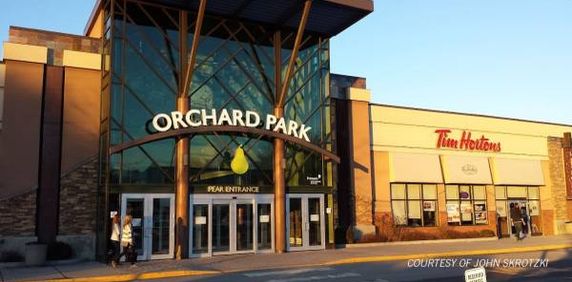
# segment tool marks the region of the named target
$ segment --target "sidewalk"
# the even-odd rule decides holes
[[[124,265],[114,269],[104,264],[96,262],[87,262],[70,265],[47,266],[41,267],[0,267],[1,278],[5,281],[53,280],[58,281],[126,281],[135,279],[139,280],[202,275],[214,275],[221,273],[255,270],[324,265],[402,260],[413,258],[468,256],[537,251],[543,251],[568,248],[572,248],[572,235],[532,237],[518,243],[515,239],[489,240],[461,240],[453,242],[429,242],[404,244],[400,243],[378,243],[358,245],[352,245],[345,248],[332,250],[297,252],[281,254],[251,254],[188,259],[180,261],[172,260],[166,260],[142,262],[135,268]]]

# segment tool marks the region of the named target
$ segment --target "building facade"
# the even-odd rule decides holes
[[[319,250],[341,243],[503,236],[513,233],[508,215],[511,204],[519,204],[530,219],[528,230],[534,236],[566,233],[572,214],[571,126],[374,104],[364,78],[331,74],[329,39],[373,11],[373,1],[234,1],[202,0],[178,5],[176,1],[108,0],[97,2],[83,36],[11,26],[0,71],[0,250],[23,251],[24,243],[36,240],[45,243],[64,241],[71,245],[77,257],[103,259],[107,249],[111,215],[133,216],[134,240],[141,260],[230,254]]]

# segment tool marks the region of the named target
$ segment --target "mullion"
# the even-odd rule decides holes
[[[244,150],[246,151],[244,151],[246,157],[247,157],[259,172],[265,177],[268,182],[268,183],[272,183],[272,182],[268,175],[259,167],[257,163],[250,155],[249,151]],[[253,140],[255,140],[256,139],[251,139],[249,138],[245,144],[240,144],[244,146],[245,146]],[[235,137],[231,135],[230,138],[231,136],[233,143],[234,141],[238,146],[239,142],[237,142]]]
[[[126,15],[127,20],[136,27],[138,33],[142,35],[142,39],[147,42],[156,53],[163,59],[171,69],[173,72],[178,73],[178,71],[174,64],[162,55],[161,53],[154,44],[154,41],[149,38],[147,34],[143,31],[139,24],[138,26],[133,19],[128,15]],[[126,33],[122,35],[128,40]],[[168,46],[169,48],[173,45],[169,44],[168,44],[167,48]]]
[[[170,83],[165,80],[165,78],[156,71],[154,66],[151,65],[143,54],[138,50],[137,49],[130,40],[125,40],[133,51],[135,51],[137,54],[141,59],[152,71],[171,91],[174,96],[176,95],[177,91],[171,87]]]
[[[199,135],[204,138],[216,152],[216,155],[208,161],[206,165],[204,165],[202,169],[199,170],[195,175],[191,176],[191,181],[193,181],[197,179],[208,167],[211,164],[220,156],[222,156],[221,153],[222,149],[220,152],[218,149],[216,145],[212,143],[212,142],[208,137],[207,135]],[[227,143],[224,147],[223,150],[227,148],[230,143],[232,143],[232,139],[231,142]]]
[[[220,108],[225,108],[232,100],[236,101],[243,110],[244,110],[244,108],[237,99],[236,96],[238,96],[241,92],[245,90],[251,82],[249,81],[248,81],[235,93],[230,93],[229,95],[230,97],[225,100],[225,101]],[[215,79],[218,83],[222,85],[222,83],[220,83],[218,78],[215,77]]]
[[[173,43],[166,33],[165,33],[163,29],[155,20],[152,15],[151,16],[141,3],[137,2],[136,3],[137,5],[141,10],[153,24],[154,26],[155,24],[156,29],[160,31],[160,32],[167,41],[169,41],[170,45],[174,47],[177,51],[177,52],[181,51],[178,49],[178,44],[173,44]]]
[[[174,180],[169,174],[165,172],[162,168],[147,151],[146,149],[141,146],[143,145],[138,145],[137,148],[142,151],[145,156],[151,161],[153,165],[157,167],[162,174],[167,177],[170,181],[174,182]],[[135,140],[134,139],[124,127],[120,127],[121,131],[131,140]],[[116,123],[115,119],[112,118],[112,121]],[[121,170],[123,170],[122,167]],[[123,160],[123,155],[122,158]],[[123,163],[122,166],[123,168]]]
[[[238,95],[238,93],[235,93],[229,89],[228,88],[225,84],[219,80],[221,79],[216,76],[214,78],[215,82],[219,84],[223,89],[225,93],[229,96],[229,100],[228,98],[225,103],[221,108],[223,108],[228,104],[229,104],[231,100],[234,100],[240,108],[244,111],[245,111],[245,109],[238,99],[237,100],[236,95]]]
[[[193,95],[205,85],[219,72],[226,67],[229,63],[233,61],[233,57],[241,51],[242,50],[238,50],[233,54],[232,54],[230,58],[226,58],[228,59],[217,69],[211,74],[209,76],[205,81],[201,82],[197,88],[193,91],[191,92],[189,96],[191,96]],[[194,68],[197,69],[198,69],[198,67]]]
[[[306,77],[300,86],[296,88],[295,89],[292,93],[291,91],[289,96],[288,94],[288,96],[285,103],[289,103],[296,95],[297,94],[304,89],[313,78],[319,74],[319,70],[315,70],[311,75],[306,76]],[[287,87],[291,88],[292,84]]]
[[[180,31],[180,26],[179,21],[175,21],[171,15],[170,14],[165,7],[161,7],[162,12],[168,17],[172,24],[173,23],[177,29],[178,30]],[[175,9],[174,11],[176,11]]]
[[[217,152],[218,155],[222,155],[222,151],[227,149],[230,144],[231,143],[235,143],[233,144],[238,145],[241,143],[237,141],[235,136],[231,135],[226,135],[231,138],[230,142],[221,150],[219,151],[217,147],[213,144],[212,144],[210,140],[207,139],[207,142],[209,142]],[[245,156],[249,159],[250,159],[252,164],[256,167],[256,169],[260,171],[263,176],[271,183],[272,182],[269,178],[264,172],[257,164],[251,156],[250,156],[248,151],[245,151]],[[249,138],[245,143],[240,145],[245,146],[253,140]],[[214,136],[216,136],[218,140],[222,140],[221,139],[219,135],[215,133]]]
[[[235,43],[242,49],[244,49],[247,54],[252,58],[250,59],[256,59],[255,55],[252,54],[246,51],[246,49],[242,44],[238,38],[236,37],[236,33],[231,37],[233,38]],[[245,31],[245,32],[250,38],[252,42],[256,42],[255,38],[250,34],[248,32],[246,27],[243,26],[245,25],[240,25],[237,31]],[[223,28],[227,30],[227,32],[231,33],[231,31],[229,27],[225,24],[224,26],[223,24]],[[252,46],[252,43],[248,44]],[[264,74],[262,71],[261,73],[264,75]]]
[[[260,93],[262,93],[265,98],[271,103],[273,103],[272,98],[271,99],[272,94],[270,93],[266,93],[266,91],[265,90],[260,88],[256,82],[256,79],[255,79],[251,76],[249,71],[244,69],[244,67],[236,57],[240,52],[241,51],[243,51],[248,54],[248,52],[243,48],[239,45],[240,49],[239,52],[234,56],[232,56],[232,59],[235,63],[240,69],[247,78],[252,82],[253,86],[255,86]],[[231,53],[230,52],[226,47],[222,48],[229,54]]]
[[[256,37],[251,33],[247,27],[245,27],[243,23],[239,23],[240,27],[244,30],[247,35],[251,40],[254,43],[256,43]],[[272,62],[273,61],[269,55],[263,50],[262,53],[266,58],[268,62]]]
[[[118,77],[122,83],[124,87],[124,89],[127,89],[130,94],[140,103],[147,112],[153,116],[155,115],[154,111],[151,110],[139,96],[140,95],[137,95],[133,89],[126,84],[128,83],[123,83],[125,80],[121,77],[114,73],[113,75]],[[123,96],[125,96],[125,90],[123,90]],[[121,107],[124,108],[124,107],[125,106]]]

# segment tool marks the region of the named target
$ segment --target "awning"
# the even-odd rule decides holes
[[[442,156],[441,159],[442,160],[443,172],[445,179],[445,183],[452,184],[492,184],[492,180],[488,158],[484,157],[451,156]]]
[[[513,159],[493,158],[491,164],[493,169],[494,181],[495,185],[526,185],[543,186],[545,183],[540,160],[529,160]]]
[[[396,153],[392,152],[390,155],[390,182],[405,182],[428,183],[443,183],[440,161],[439,160],[439,155],[405,153]]]

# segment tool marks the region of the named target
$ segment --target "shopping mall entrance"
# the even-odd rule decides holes
[[[191,195],[190,204],[190,251],[190,256],[205,256],[248,253],[273,252],[274,248],[273,195],[269,194],[258,195],[248,194],[226,194],[222,195],[199,194]]]
[[[132,215],[132,227],[133,243],[136,249],[138,256],[138,260],[162,259],[173,258],[174,254],[174,194],[122,194],[121,199],[121,210],[122,226],[126,215]]]
[[[325,249],[324,195],[318,194],[287,194],[287,206],[288,222],[286,234],[289,236],[287,241],[288,245],[288,251],[297,251],[306,250]]]

